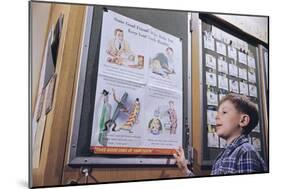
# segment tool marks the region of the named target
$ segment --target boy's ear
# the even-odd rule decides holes
[[[250,120],[250,119],[249,115],[245,114],[241,114],[240,118],[240,122],[239,125],[243,128],[249,124]]]

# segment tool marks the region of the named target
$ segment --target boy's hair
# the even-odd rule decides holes
[[[255,104],[247,97],[246,96],[233,93],[229,93],[229,94],[223,97],[219,103],[218,108],[223,102],[228,101],[229,101],[235,106],[236,110],[240,112],[241,113],[247,114],[250,118],[249,124],[245,127],[243,129],[242,134],[248,135],[256,126],[257,125],[259,120],[259,116],[257,108]]]

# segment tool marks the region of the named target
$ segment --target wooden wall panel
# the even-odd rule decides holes
[[[46,120],[44,137],[43,139],[41,157],[39,168],[33,170],[33,186],[52,185],[57,185],[61,184],[62,175],[65,150],[66,149],[67,131],[69,124],[70,108],[71,108],[74,79],[77,61],[77,55],[79,45],[81,28],[81,24],[83,20],[84,7],[80,6],[75,6],[60,4],[52,4],[50,20],[48,28],[55,24],[59,16],[63,13],[64,17],[63,29],[61,36],[61,40],[59,48],[56,71],[57,75],[57,79],[55,89],[53,105],[53,109],[49,113]]]

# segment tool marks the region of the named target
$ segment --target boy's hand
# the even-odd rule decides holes
[[[178,166],[182,173],[186,175],[189,170],[187,167],[187,163],[185,157],[184,152],[182,147],[178,147],[180,148],[174,150],[177,152],[172,155],[175,157],[177,166]]]

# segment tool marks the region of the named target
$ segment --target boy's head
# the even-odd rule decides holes
[[[257,109],[255,104],[249,100],[246,96],[231,93],[222,98],[222,99],[219,103],[218,110],[216,118],[216,131],[219,136],[226,139],[234,135],[243,134],[247,135],[254,129],[258,122],[259,118]]]

